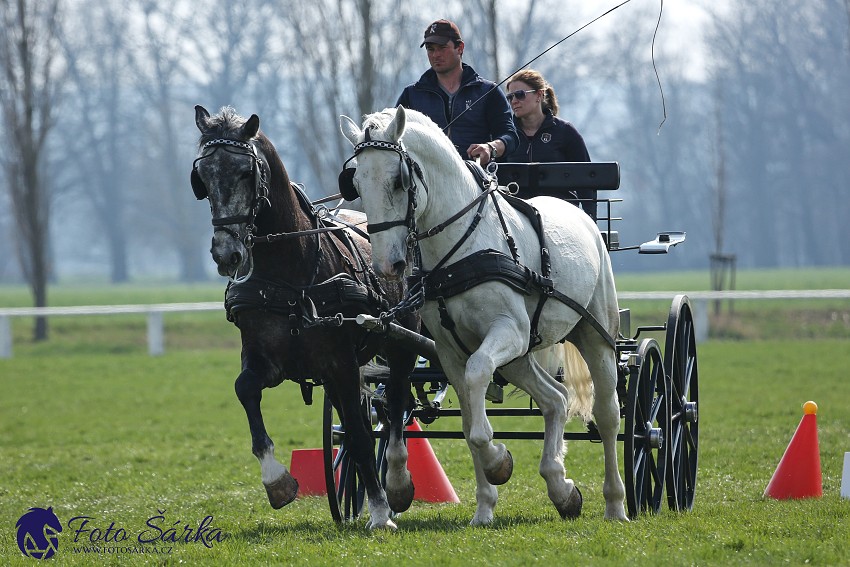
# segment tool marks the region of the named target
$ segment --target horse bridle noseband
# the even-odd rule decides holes
[[[192,184],[196,199],[201,200],[208,197],[208,191],[197,171],[197,165],[199,161],[211,157],[220,147],[231,153],[252,157],[252,170],[254,178],[254,194],[248,214],[214,218],[210,220],[215,232],[222,231],[227,233],[250,250],[254,244],[255,221],[264,203],[270,208],[268,177],[267,170],[263,161],[258,155],[254,144],[230,139],[222,138],[208,141],[202,146],[201,151],[213,147],[214,151],[196,158],[193,163]],[[230,226],[246,223],[246,234],[242,239],[238,232]],[[239,148],[248,152],[232,151],[228,147]]]

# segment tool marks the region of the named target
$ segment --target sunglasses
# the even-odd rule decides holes
[[[513,92],[507,93],[506,97],[509,103],[513,101],[514,97],[519,101],[526,99],[526,94],[536,92],[535,90],[518,90]]]

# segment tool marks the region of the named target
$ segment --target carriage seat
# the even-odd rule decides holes
[[[572,191],[578,189],[615,190],[619,188],[620,175],[618,162],[543,162],[521,163],[506,162],[498,165],[497,175],[501,186],[507,186],[514,182],[518,188],[517,196],[526,199],[536,196],[552,196],[558,198],[574,198]],[[610,219],[610,206],[607,217],[596,219],[605,222],[606,228],[600,231],[608,251],[619,249],[620,244],[618,232],[610,229],[610,221],[619,219]],[[596,202],[605,202],[611,200],[598,198]]]
[[[497,174],[500,185],[506,186],[511,183],[516,183],[518,190],[517,196],[525,199],[542,195],[564,198],[571,196],[568,192],[577,189],[614,190],[619,188],[620,181],[619,164],[615,162],[577,162],[513,163],[507,162],[498,164]]]

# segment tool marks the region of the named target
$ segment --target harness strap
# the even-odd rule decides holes
[[[616,349],[616,343],[614,339],[604,328],[592,314],[583,306],[564,294],[557,290],[552,289],[550,293],[557,299],[580,314],[600,335],[609,345],[612,349]]]
[[[215,218],[211,221],[212,226],[216,227],[220,227],[232,224],[237,224],[249,222],[251,218],[250,215],[234,215],[234,216]]]
[[[483,207],[482,204],[488,195],[492,194],[497,187],[490,187],[459,211],[443,222],[426,231],[415,235],[415,239],[418,241],[437,235],[441,232],[448,226],[459,219],[469,211],[476,205],[479,205],[479,215]]]
[[[407,219],[399,219],[401,220],[389,221],[380,223],[376,223],[367,225],[367,231],[370,235],[387,230],[393,228],[397,226],[407,226]]]
[[[356,224],[350,223],[342,219],[328,211],[325,213],[329,219],[330,218],[332,222],[338,223],[349,229],[368,241],[370,240],[369,235],[365,232]],[[314,202],[314,204],[318,203],[322,200]],[[328,209],[323,209],[326,211]]]
[[[486,202],[487,191],[476,199],[478,202],[478,209],[465,233],[443,258],[438,263],[434,268],[435,271],[441,268],[460,248],[469,238],[475,230],[483,217],[482,213]],[[470,207],[463,211],[465,213]]]
[[[297,196],[303,210],[310,216],[315,218],[316,228],[299,231],[284,233],[277,233],[258,236],[253,236],[253,243],[269,243],[291,238],[295,238],[339,231],[346,228],[342,226],[326,226],[324,225],[304,192],[298,184],[294,182],[290,182],[290,187]],[[221,220],[237,219],[241,217],[229,217]],[[216,225],[215,219],[212,225]]]
[[[517,262],[504,253],[494,250],[484,250],[464,258],[439,270],[427,273],[424,278],[426,300],[439,300],[457,295],[488,281],[497,281],[506,285],[521,293],[528,295],[536,291],[541,295],[532,320],[532,332],[529,350],[540,342],[537,328],[544,303],[552,296],[574,310],[600,334],[612,348],[616,347],[615,340],[586,308],[568,296],[554,289],[553,283],[550,278],[537,273]]]
[[[492,194],[492,201],[501,225],[507,243],[512,256],[515,261],[519,261],[519,256],[517,247],[515,241],[508,228],[500,207],[499,208],[498,200],[495,194]]]
[[[506,201],[526,216],[537,234],[541,258],[541,277],[549,283],[539,285],[541,292],[531,321],[530,338],[530,349],[535,347],[542,342],[539,331],[539,322],[544,307],[554,288],[550,278],[551,272],[551,263],[548,249],[545,245],[543,219],[538,209],[526,201],[507,194]]]

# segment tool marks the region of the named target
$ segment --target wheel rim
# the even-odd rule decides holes
[[[323,448],[325,479],[329,506],[333,519],[338,523],[356,520],[362,512],[365,499],[365,486],[362,482],[354,460],[346,446],[344,438],[344,426],[335,424],[337,416],[329,397],[326,392],[324,404],[324,425]]]
[[[670,442],[671,462],[667,476],[667,487],[668,505],[671,510],[684,511],[693,509],[697,473],[698,459],[699,408],[698,403],[698,369],[694,325],[691,306],[687,296],[681,295],[674,299],[668,320],[665,354],[665,371],[670,376],[671,386],[671,438]]]
[[[639,366],[631,365],[625,411],[624,462],[627,504],[630,517],[635,517],[641,512],[655,513],[659,511],[662,499],[668,458],[667,439],[670,435],[668,381],[664,372],[660,347],[654,339],[645,339],[640,343],[637,353]]]

